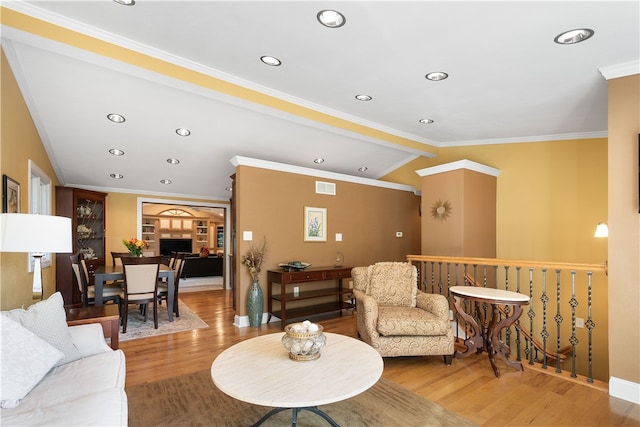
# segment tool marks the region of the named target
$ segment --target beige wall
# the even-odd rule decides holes
[[[28,214],[28,163],[30,159],[51,178],[53,187],[58,184],[58,180],[29,113],[14,76],[3,52],[1,54],[0,73],[1,77],[0,126],[0,165],[1,173],[5,174],[21,184],[21,195],[20,212]],[[28,272],[28,253],[0,253],[0,308],[5,309],[29,305],[34,301],[31,287],[33,280],[33,274]],[[42,270],[44,297],[48,296],[55,292],[55,261],[52,266]]]
[[[420,247],[419,197],[410,192],[331,180],[324,178],[318,180],[336,182],[336,196],[315,194],[315,177],[242,166],[236,168],[237,225],[238,245],[235,261],[238,269],[236,309],[238,315],[246,315],[246,295],[250,280],[247,268],[240,264],[242,255],[246,254],[250,244],[259,244],[264,236],[267,240],[268,252],[260,279],[266,302],[266,270],[277,268],[278,263],[299,260],[317,266],[333,266],[337,250],[344,254],[344,266],[366,265],[378,261],[403,261],[407,254],[416,253]],[[303,242],[303,215],[305,206],[327,208],[327,242]],[[253,242],[242,241],[243,231],[253,231]],[[343,242],[335,242],[335,233],[343,233]],[[402,231],[405,237],[399,238],[395,237],[396,231]]]
[[[496,177],[466,169],[458,169],[422,177],[422,234],[421,255],[478,257],[492,258],[496,256]],[[450,215],[444,219],[434,217],[432,211],[438,202],[449,202],[451,208]]]
[[[640,333],[637,328],[640,323],[640,221],[638,193],[638,134],[640,134],[640,75],[609,80],[609,205],[608,214],[609,236],[609,316],[610,332],[609,336],[610,356],[610,376],[639,384],[640,384]]]

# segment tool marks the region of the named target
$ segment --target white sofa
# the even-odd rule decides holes
[[[20,350],[14,347],[28,347],[35,342],[32,336],[28,336],[26,345],[16,346],[14,336],[18,334],[22,343],[27,333],[19,329],[22,325],[12,319],[11,312],[2,312],[2,365],[2,391],[1,426],[126,426],[128,421],[127,397],[124,390],[126,370],[125,357],[121,350],[113,350],[105,343],[101,324],[91,324],[67,327],[66,332],[75,348],[79,351],[79,359],[50,368],[41,361],[46,358],[51,365],[64,360],[64,354],[42,340],[30,348],[27,355],[19,355]],[[45,373],[41,380],[31,379],[35,386],[25,385],[29,390],[24,397],[17,399],[9,394],[10,390],[22,387],[22,391],[18,391],[18,397],[25,391],[24,384],[15,384],[39,369]],[[28,359],[30,366],[23,366]],[[35,352],[38,357],[31,357]]]

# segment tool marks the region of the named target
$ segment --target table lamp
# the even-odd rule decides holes
[[[47,252],[62,253],[71,253],[73,249],[72,242],[72,235],[71,218],[47,215],[8,213],[1,213],[0,218],[0,252],[8,252],[31,253],[34,258],[33,285],[33,292],[43,293],[42,282],[41,259]]]

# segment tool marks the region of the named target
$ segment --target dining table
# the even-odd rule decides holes
[[[104,284],[108,281],[124,280],[124,270],[122,265],[118,265],[114,266],[101,266],[97,267],[94,274],[95,286],[95,306],[103,305],[102,295],[103,293]],[[167,279],[167,289],[168,293],[167,297],[168,317],[171,323],[173,320],[174,294],[174,281],[175,271],[169,267],[160,263],[158,277]]]

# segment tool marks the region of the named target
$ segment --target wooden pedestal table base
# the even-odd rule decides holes
[[[500,377],[500,371],[495,362],[496,355],[510,366],[523,372],[522,362],[510,360],[510,348],[500,340],[500,332],[515,323],[521,315],[523,310],[522,305],[529,305],[529,297],[520,293],[491,288],[487,288],[471,286],[454,286],[449,289],[454,299],[454,305],[460,316],[470,324],[474,330],[474,335],[466,339],[464,343],[467,348],[465,352],[455,351],[455,358],[463,358],[469,356],[474,350],[478,354],[486,351],[496,377]],[[477,322],[475,317],[466,312],[463,305],[464,299],[474,303],[481,325]],[[500,319],[499,305],[509,305],[513,308],[511,316]],[[482,303],[491,305],[491,317],[483,314]]]
[[[299,411],[308,410],[320,416],[334,427],[338,425],[332,418],[317,407],[344,400],[362,393],[374,385],[380,379],[383,369],[383,360],[376,350],[361,341],[340,334],[326,333],[326,345],[321,351],[321,357],[312,361],[295,361],[290,359],[287,351],[281,343],[283,332],[259,336],[243,341],[223,351],[214,361],[211,368],[211,376],[216,387],[229,396],[248,403],[274,408],[254,424],[259,425],[273,415],[288,409],[292,410],[292,426],[296,426]]]

